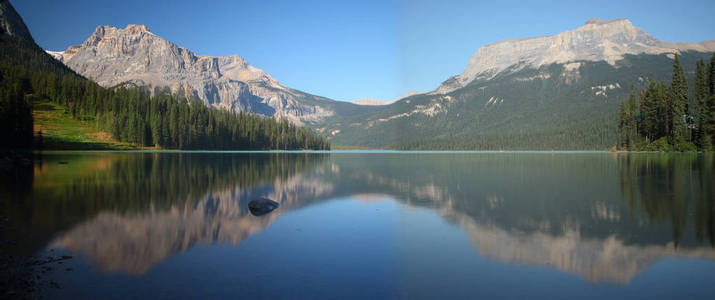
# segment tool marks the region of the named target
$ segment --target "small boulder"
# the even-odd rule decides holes
[[[271,212],[280,206],[278,202],[265,198],[259,198],[251,201],[248,204],[249,211],[255,216],[261,216]]]

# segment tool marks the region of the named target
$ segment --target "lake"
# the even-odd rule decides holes
[[[3,214],[7,217],[2,239],[13,241],[12,254],[54,258],[34,268],[42,296],[49,298],[246,298],[250,299],[299,298],[364,299],[368,298],[451,299],[497,298],[643,298],[715,298],[715,157],[711,154],[636,154],[593,152],[335,152],[268,152],[264,153],[204,152],[46,152],[32,164],[2,177]],[[249,201],[264,197],[280,203],[279,209],[257,217],[248,210]]]

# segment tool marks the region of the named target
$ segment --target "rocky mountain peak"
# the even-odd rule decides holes
[[[29,41],[34,42],[29,30],[24,23],[22,19],[8,0],[0,0],[0,33],[23,38]]]
[[[586,25],[590,25],[588,24],[595,25],[602,25],[610,23],[623,22],[627,22],[625,23],[631,24],[629,20],[627,19],[619,19],[609,20],[605,20],[598,18],[592,18],[588,20],[587,20],[585,24]]]
[[[110,26],[98,26],[90,37],[80,46],[71,46],[63,52],[51,52],[54,56],[82,74],[86,73],[103,85],[113,85],[141,74],[155,73],[162,76],[173,73],[172,78],[182,78],[188,74],[195,73],[207,78],[215,79],[222,78],[244,82],[253,81],[277,87],[278,82],[265,72],[252,66],[243,58],[238,55],[216,57],[204,55],[200,56],[185,48],[176,45],[150,32],[146,25],[129,24],[123,29]],[[98,60],[102,60],[101,64],[90,63]],[[107,69],[108,64],[117,67]]]
[[[71,46],[62,52],[48,52],[76,72],[94,80],[102,86],[109,87],[121,84],[128,84],[147,87],[151,90],[167,87],[174,93],[178,93],[190,98],[197,98],[209,105],[237,111],[244,111],[279,117],[284,117],[299,125],[305,122],[314,122],[333,113],[314,104],[304,104],[303,101],[311,103],[320,98],[283,87],[265,71],[252,66],[240,55],[222,56],[199,55],[150,32],[148,26],[131,24],[122,29],[110,26],[98,26],[90,37],[80,46]]]
[[[541,66],[556,63],[565,63],[579,61],[605,61],[613,65],[627,54],[648,54],[677,53],[682,50],[696,49],[701,51],[709,49],[712,43],[708,42],[694,43],[669,43],[658,41],[642,29],[636,27],[627,19],[604,20],[596,18],[591,18],[584,25],[573,30],[563,32],[555,35],[520,39],[509,39],[480,47],[470,59],[467,66],[461,74],[452,77],[440,85],[433,93],[446,93],[460,88],[477,79],[489,79],[508,69],[516,71],[528,67],[537,68]]]
[[[130,24],[123,30],[126,32],[131,33],[150,32],[149,28],[145,25],[142,25]]]
[[[120,38],[131,36],[133,37],[137,35],[145,36],[150,37],[157,37],[152,33],[151,33],[146,25],[142,25],[128,24],[124,29],[120,29],[112,26],[103,25],[97,26],[94,32],[85,42],[85,44],[90,45],[95,45],[107,37]]]

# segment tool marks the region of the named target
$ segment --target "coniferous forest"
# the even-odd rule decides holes
[[[637,92],[631,86],[631,92],[627,100],[621,103],[618,116],[619,141],[617,146],[618,150],[641,151],[712,151],[715,138],[715,53],[708,64],[701,60],[696,63],[694,95],[689,96],[687,81],[678,57],[674,58],[672,79],[670,84],[651,80],[647,89]]]
[[[172,149],[213,149],[230,150],[253,149],[330,149],[327,139],[313,133],[307,128],[295,126],[287,121],[240,112],[234,112],[208,107],[199,101],[170,94],[167,90],[155,89],[153,97],[147,89],[121,87],[105,88],[75,73],[47,54],[32,41],[21,37],[0,34],[0,125],[3,129],[0,133],[0,148],[33,148],[32,98],[45,99],[68,108],[74,119],[94,122],[98,128],[110,134],[116,140],[133,143],[139,146]]]

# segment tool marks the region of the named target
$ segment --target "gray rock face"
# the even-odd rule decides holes
[[[331,110],[309,102],[332,100],[308,94],[282,86],[267,73],[248,64],[245,59],[237,55],[221,57],[207,56],[198,56],[188,49],[176,45],[150,32],[146,25],[129,25],[124,29],[107,26],[98,26],[95,31],[81,46],[71,46],[62,52],[48,52],[77,72],[107,87],[123,84],[162,88],[167,87],[174,93],[178,93],[190,98],[199,98],[208,105],[236,111],[243,111],[284,118],[300,125],[315,122],[333,114]]]
[[[0,30],[3,34],[7,34],[11,36],[15,36],[24,38],[30,41],[34,41],[28,29],[24,23],[22,19],[12,6],[7,0],[0,0]]]
[[[643,30],[632,25],[628,19],[620,19],[607,21],[595,18],[587,21],[585,25],[574,30],[562,32],[556,35],[521,39],[509,39],[481,47],[477,51],[470,59],[467,66],[461,74],[452,77],[445,81],[432,93],[439,94],[450,92],[465,86],[476,79],[489,79],[508,69],[519,70],[526,67],[538,67],[554,63],[565,63],[579,61],[605,61],[612,64],[621,59],[627,54],[647,54],[678,53],[683,50],[695,50],[703,52],[715,51],[715,41],[708,41],[697,43],[676,43],[662,42],[655,39]]]

